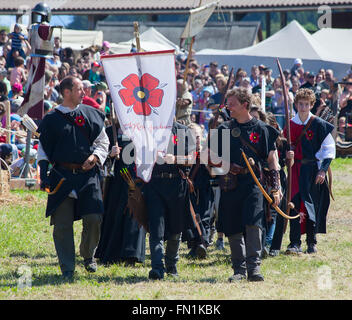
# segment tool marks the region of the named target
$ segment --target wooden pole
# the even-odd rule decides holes
[[[136,20],[134,23],[134,35],[136,39],[136,42],[137,52],[141,52],[140,40],[139,27],[138,23]]]
[[[27,134],[25,151],[25,155],[24,159],[25,161],[25,165],[23,171],[23,178],[27,179],[30,172],[30,166],[29,161],[31,145],[31,137],[32,133],[28,128],[27,130]]]
[[[189,67],[189,63],[192,52],[193,42],[194,44],[195,38],[193,35],[191,42],[188,54],[185,70],[184,72],[183,85],[185,84],[187,78]]]
[[[6,140],[9,145],[11,142],[11,112],[10,101],[8,100],[4,102],[6,117],[6,129],[8,130],[6,134]]]
[[[190,47],[189,46],[189,51],[186,64],[184,75],[183,81],[183,85],[185,84],[187,77],[189,69],[189,61],[192,54],[192,50],[193,44],[195,40],[195,36],[193,36],[191,40]],[[202,0],[200,0],[198,7],[201,7],[202,3]]]

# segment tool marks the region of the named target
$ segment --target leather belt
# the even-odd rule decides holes
[[[244,175],[249,173],[249,172],[248,168],[242,168],[240,169],[231,170],[230,168],[230,173],[234,175]]]
[[[87,171],[82,169],[82,164],[70,163],[56,163],[56,165],[70,171],[74,174],[87,172]]]
[[[249,172],[248,168],[244,167],[241,166],[235,163],[231,163],[230,165],[229,172],[230,173],[233,175],[244,175],[249,173]]]
[[[152,176],[155,178],[168,178],[166,179],[178,178],[181,176],[179,175],[181,174],[177,173],[162,172],[154,175]]]

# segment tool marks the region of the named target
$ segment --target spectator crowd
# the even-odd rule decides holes
[[[262,64],[253,65],[250,70],[245,70],[239,66],[220,65],[215,61],[205,64],[199,64],[192,52],[185,80],[187,55],[181,54],[176,57],[177,87],[176,116],[181,123],[188,125],[195,122],[202,127],[204,138],[207,134],[209,122],[218,109],[229,78],[230,69],[234,67],[234,74],[228,88],[243,87],[253,93],[250,113],[264,121],[273,114],[282,130],[285,122],[285,108],[283,91],[280,77],[273,77],[273,70]],[[30,45],[20,26],[16,24],[13,31],[0,30],[0,117],[1,121],[0,142],[1,169],[10,169],[12,177],[19,177],[23,175],[26,140],[26,130],[17,111],[21,105],[27,88],[30,59]],[[54,42],[53,58],[46,60],[44,102],[45,113],[63,102],[58,83],[68,75],[82,79],[85,95],[83,103],[105,112],[107,124],[109,124],[111,99],[99,56],[110,54],[110,43],[104,40],[101,47],[93,46],[80,51],[73,51],[70,47],[62,48],[60,37],[55,37]],[[286,83],[288,100],[291,116],[295,114],[294,96],[299,88],[309,88],[314,91],[317,99],[311,112],[331,122],[335,122],[332,112],[337,82],[343,82],[341,91],[337,96],[339,103],[336,125],[339,139],[344,140],[347,128],[352,127],[352,67],[343,79],[336,79],[332,69],[306,70],[302,59],[294,59],[292,68],[283,71]],[[33,136],[31,140],[31,148],[29,153],[30,167],[29,174],[33,177],[37,176],[36,163],[36,151],[39,141]],[[263,86],[265,86],[265,101],[261,102]],[[10,118],[8,115],[6,105],[10,106]],[[10,131],[10,142],[7,137]]]

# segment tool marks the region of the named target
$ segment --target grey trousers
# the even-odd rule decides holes
[[[74,218],[74,211],[75,199],[67,197],[52,215],[50,224],[54,225],[53,232],[53,237],[60,267],[62,272],[69,271],[74,271],[75,267],[75,250],[73,226]],[[102,219],[102,214],[89,214],[82,217],[82,222],[83,226],[82,230],[80,248],[80,255],[85,259],[89,259],[93,258],[100,238],[100,231]]]
[[[164,255],[164,243],[163,239],[158,238],[154,239],[152,235],[149,238],[151,258],[151,263],[152,269],[156,269],[164,273],[164,268],[163,257],[165,260],[165,264],[166,268],[176,266],[177,262],[179,259],[179,248],[181,240],[181,233],[179,234],[175,234],[171,236],[166,242],[166,249]]]
[[[261,259],[260,259],[262,248],[262,231],[259,227],[255,226],[246,226],[245,237],[243,233],[239,233],[234,235],[229,236],[229,241],[231,252],[231,257],[232,265],[235,274],[239,273],[245,275],[247,269],[248,274],[260,273],[260,269]]]

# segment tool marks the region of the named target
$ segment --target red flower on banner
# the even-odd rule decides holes
[[[134,112],[138,115],[143,115],[147,116],[151,114],[152,109],[160,106],[161,105],[164,93],[162,89],[158,89],[157,87],[159,84],[159,80],[147,73],[142,75],[141,79],[135,74],[131,74],[126,77],[121,83],[125,88],[119,90],[119,95],[123,103],[128,107],[133,106]]]
[[[306,135],[307,140],[311,141],[313,138],[314,134],[312,130],[307,130]]]
[[[82,126],[85,124],[85,120],[83,116],[76,116],[75,121],[76,124],[81,127]]]
[[[259,134],[255,132],[252,132],[249,137],[250,141],[253,143],[258,143],[259,141]]]
[[[176,135],[173,135],[173,141],[174,145],[177,145],[178,143],[178,139]]]

